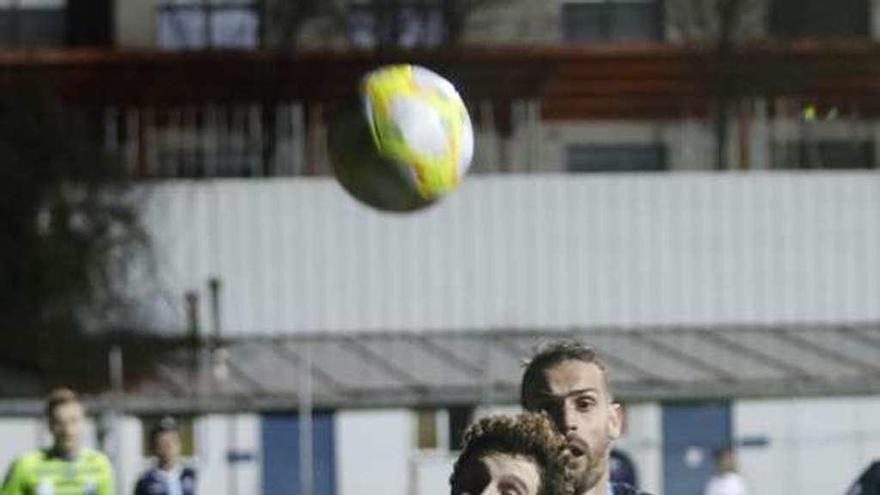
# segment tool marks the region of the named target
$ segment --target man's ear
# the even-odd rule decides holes
[[[608,420],[608,435],[611,440],[617,440],[621,435],[623,426],[624,416],[623,408],[620,403],[615,402],[611,402],[610,407],[610,412]]]

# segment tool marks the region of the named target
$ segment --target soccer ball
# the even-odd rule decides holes
[[[386,211],[412,211],[432,204],[456,187],[469,168],[474,146],[473,132],[467,109],[453,85],[435,72],[415,65],[391,65],[374,70],[362,78],[355,98],[343,105],[328,127],[329,152],[335,175],[343,187],[353,196],[367,205]]]

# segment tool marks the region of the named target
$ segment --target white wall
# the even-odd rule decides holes
[[[626,408],[626,427],[624,433],[615,445],[629,454],[638,470],[639,488],[649,493],[658,494],[662,491],[663,481],[662,475],[663,471],[662,459],[663,437],[660,405],[656,403],[629,404]]]
[[[198,492],[220,495],[247,495],[261,493],[262,487],[260,456],[262,451],[260,432],[260,418],[256,415],[208,415],[197,419],[194,426],[195,430],[196,465],[198,472]],[[232,450],[252,453],[257,456],[254,460],[230,464],[227,459],[227,454]]]
[[[752,495],[774,495],[782,493],[796,493],[806,495],[842,494],[865,468],[880,455],[880,397],[851,397],[818,399],[739,401],[734,404],[734,430],[737,438],[750,437],[765,437],[770,443],[765,447],[747,447],[739,450],[740,469],[753,489]]]
[[[342,411],[335,416],[336,433],[335,437],[337,488],[337,495],[358,495],[370,493],[388,495],[408,495],[412,493],[410,486],[413,480],[410,458],[415,449],[415,418],[410,410],[367,410],[363,411]]]
[[[40,445],[42,434],[44,428],[42,420],[30,418],[3,418],[0,421],[0,456],[0,476],[4,476],[7,471],[16,457],[28,450],[35,448]]]
[[[217,275],[223,280],[223,327],[228,332],[266,333],[308,330],[384,330],[567,326],[876,321],[880,316],[880,175],[871,172],[754,174],[550,175],[471,176],[448,200],[423,212],[407,215],[380,214],[355,202],[331,179],[223,180],[166,184],[152,188],[146,220],[154,235],[161,298],[146,292],[140,296],[155,301],[150,320],[175,329],[184,327],[182,301],[185,290],[198,290],[202,297],[203,324],[207,326],[207,279]]]
[[[123,416],[118,419],[119,450],[113,460],[116,473],[117,493],[132,493],[139,476],[147,466],[147,461],[143,455],[144,450],[143,441],[143,430],[141,422],[137,417]]]

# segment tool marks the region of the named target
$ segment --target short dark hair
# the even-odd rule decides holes
[[[180,429],[177,422],[171,416],[165,416],[154,424],[150,431],[150,445],[154,447],[159,436],[165,433],[170,432],[180,433]]]
[[[523,413],[514,416],[500,415],[483,418],[469,427],[464,434],[464,449],[456,461],[450,480],[452,495],[459,495],[465,487],[461,486],[464,473],[468,466],[487,456],[494,454],[505,454],[525,457],[535,462],[540,479],[539,495],[553,495],[569,493],[566,488],[569,484],[567,478],[565,440],[553,428],[548,418],[543,414]]]
[[[732,445],[722,445],[722,446],[715,448],[713,452],[713,459],[717,462],[721,460],[725,455],[735,455],[734,449]]]
[[[535,410],[530,398],[536,386],[544,380],[543,373],[548,369],[564,361],[574,360],[592,364],[598,367],[602,372],[605,386],[610,398],[611,392],[608,368],[598,356],[595,350],[581,341],[575,340],[561,340],[547,343],[540,346],[530,360],[525,363],[525,369],[521,383],[520,400],[522,407],[527,410]]]
[[[56,408],[60,407],[62,405],[70,403],[80,403],[78,396],[72,389],[61,387],[53,390],[47,395],[46,400],[45,408],[44,412],[47,417],[51,417]]]

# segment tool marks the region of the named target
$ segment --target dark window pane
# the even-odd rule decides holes
[[[562,11],[562,23],[564,40],[572,42],[584,42],[597,41],[605,39],[606,35],[603,31],[603,4],[593,3],[576,3],[574,4],[564,4]]]
[[[659,4],[653,0],[608,0],[596,2],[577,2],[562,4],[562,26],[564,40],[571,42],[616,41],[635,41],[660,39],[662,31]]]
[[[108,47],[113,45],[114,22],[113,15],[113,0],[67,0],[65,25],[66,29],[66,45],[71,46],[77,46]]]
[[[826,37],[844,36],[867,37],[870,31],[870,8],[868,0],[774,0],[771,5],[770,20],[770,31],[775,36],[785,38]]]
[[[827,140],[823,141],[786,143],[776,144],[773,148],[773,168],[784,169],[867,169],[874,168],[874,147],[871,141]]]
[[[660,38],[660,29],[659,14],[656,3],[622,3],[609,5],[610,20],[609,25],[609,38],[618,41],[637,41],[656,40]]]
[[[858,169],[873,168],[873,158],[874,152],[873,143],[869,142],[835,141],[819,142],[819,153],[822,159],[823,168],[838,169]]]
[[[462,449],[463,445],[462,441],[464,432],[473,419],[474,408],[470,406],[458,406],[449,408],[449,428],[450,450],[457,451]]]
[[[568,147],[567,152],[568,170],[574,172],[616,172],[639,171],[659,171],[666,170],[665,150],[663,146],[658,144],[620,144],[618,145],[573,145]]]
[[[63,46],[65,35],[65,12],[63,7],[57,8],[19,8],[15,9],[0,7],[0,43],[4,46],[35,47],[48,47]]]

